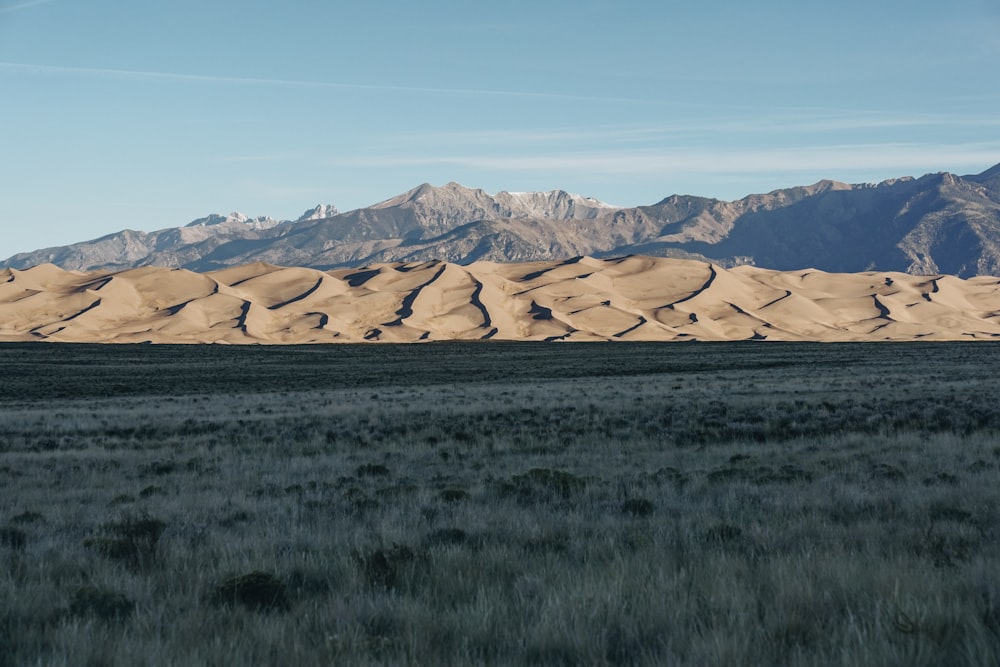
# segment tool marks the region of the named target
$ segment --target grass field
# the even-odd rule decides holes
[[[479,344],[299,347],[0,345],[0,665],[311,665],[315,664],[760,665],[1000,665],[1000,346],[988,343],[882,344]]]

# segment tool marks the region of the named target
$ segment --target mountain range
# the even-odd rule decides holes
[[[649,206],[621,207],[562,191],[491,194],[454,183],[436,187],[426,184],[370,207],[340,213],[333,205],[319,205],[291,222],[235,214],[207,216],[180,227],[150,232],[126,230],[89,241],[17,254],[0,263],[0,267],[23,269],[50,262],[66,270],[123,270],[152,265],[202,272],[259,262],[326,270],[393,262],[443,261],[461,265],[482,261],[505,263],[560,260],[583,256],[602,258],[642,255],[709,261],[721,267],[748,265],[783,271],[809,267],[828,272],[892,271],[919,275],[948,274],[956,276],[1000,275],[1000,164],[979,174],[960,176],[945,172],[889,180],[876,184],[848,184],[827,180],[730,201],[675,194]]]

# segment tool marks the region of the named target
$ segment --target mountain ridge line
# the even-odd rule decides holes
[[[559,260],[579,256],[608,258],[634,254],[703,260],[729,268],[746,264],[783,271],[809,265],[828,272],[895,271],[917,275],[948,274],[963,277],[1000,274],[1000,163],[978,174],[959,176],[945,172],[853,185],[830,180],[752,195],[733,201],[674,194],[646,206],[620,207],[561,190],[492,194],[452,182],[440,187],[425,184],[370,206],[340,213],[333,205],[317,205],[292,222],[238,214],[206,216],[180,227],[147,232],[126,230],[88,241],[14,255],[0,264],[17,270],[48,262],[74,270],[118,270],[148,266],[178,267],[202,272],[258,262],[329,270],[390,262],[443,261],[465,265],[482,260],[506,263]]]

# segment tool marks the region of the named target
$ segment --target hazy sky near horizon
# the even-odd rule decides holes
[[[176,0],[0,0],[0,259],[24,251],[81,241],[128,228],[148,231],[181,225],[210,213],[235,211],[290,220],[320,202],[347,210],[375,203],[426,182],[440,186],[452,180],[490,192],[564,189],[619,205],[652,204],[675,192],[730,199],[828,178],[855,183],[940,171],[978,173],[1000,161],[1000,4],[995,0],[809,3],[803,2],[536,0],[403,2]]]

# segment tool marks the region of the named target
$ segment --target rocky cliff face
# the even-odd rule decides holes
[[[461,263],[485,260],[500,262],[555,260],[584,255],[610,257],[631,254],[709,259],[724,266],[747,264],[781,270],[811,267],[834,272],[877,270],[926,274],[947,273],[961,276],[1000,274],[1000,169],[1000,164],[978,175],[961,176],[945,173],[856,185],[829,181],[754,195],[732,202],[674,194],[651,206],[622,208],[563,191],[491,194],[452,183],[438,188],[427,184],[372,206],[342,213],[329,205],[307,210],[296,222],[239,216],[209,216],[184,227],[148,233],[128,230],[92,241],[16,255],[1,265],[20,269],[49,262],[70,270],[115,269],[154,265],[203,271],[253,262],[327,269],[379,262],[440,260]]]

